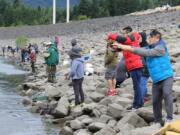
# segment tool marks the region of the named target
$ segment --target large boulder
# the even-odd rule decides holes
[[[105,127],[98,132],[93,135],[116,135],[115,129],[114,131],[112,128],[105,126],[107,127]]]
[[[122,125],[125,125],[127,123],[135,127],[135,128],[147,126],[148,124],[143,120],[145,119],[143,119],[134,112],[129,112],[131,113],[127,113],[117,124],[117,128],[121,129],[120,128],[124,126]]]
[[[91,94],[90,92],[90,97],[94,102],[98,102],[102,100],[104,97],[104,95],[100,93],[96,92],[92,92]]]
[[[67,116],[69,113],[69,102],[67,98],[66,97],[62,97],[59,101],[57,107],[55,109],[54,115],[56,115],[56,117],[60,117],[61,118]]]
[[[88,126],[88,130],[94,133],[100,130],[106,126],[106,124],[98,122],[95,122],[93,123]]]
[[[112,118],[118,119],[122,118],[123,114],[123,112],[124,108],[120,105],[115,103],[111,104],[109,104],[108,109],[108,115],[114,117]]]

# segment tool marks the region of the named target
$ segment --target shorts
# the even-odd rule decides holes
[[[115,69],[112,68],[110,69],[106,69],[105,76],[106,81],[107,80],[114,79],[116,78],[116,69],[114,68]]]

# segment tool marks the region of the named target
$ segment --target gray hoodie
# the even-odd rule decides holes
[[[75,79],[80,79],[84,77],[84,58],[76,58],[72,60],[71,69],[69,76],[70,78],[74,80]]]

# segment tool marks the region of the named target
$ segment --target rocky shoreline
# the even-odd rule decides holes
[[[106,85],[104,78],[104,53],[106,48],[104,38],[107,31],[115,31],[128,24],[132,26],[140,31],[145,29],[148,30],[152,28],[159,28],[168,44],[168,47],[170,51],[171,59],[176,76],[180,75],[179,67],[180,69],[180,35],[179,37],[180,29],[176,28],[180,22],[179,17],[179,11],[175,11],[168,13],[159,13],[152,15],[133,17],[125,17],[105,18],[96,21],[92,20],[96,26],[92,25],[89,26],[90,30],[83,33],[76,31],[77,22],[70,24],[73,31],[61,36],[62,47],[63,49],[60,56],[61,61],[58,66],[57,75],[57,82],[53,84],[47,82],[44,62],[41,52],[38,56],[36,65],[37,69],[37,73],[28,76],[23,84],[19,86],[19,91],[20,95],[24,96],[22,103],[27,106],[29,111],[33,113],[40,113],[47,121],[55,124],[59,124],[60,128],[60,135],[89,135],[93,134],[98,135],[150,135],[160,129],[160,125],[151,125],[153,118],[152,106],[151,102],[147,103],[144,107],[135,112],[127,112],[126,107],[132,103],[133,95],[131,79],[126,80],[122,87],[118,89],[118,95],[114,97],[105,97]],[[95,71],[92,76],[85,76],[83,87],[85,92],[85,103],[84,107],[78,106],[74,108],[69,108],[70,104],[74,99],[73,91],[72,87],[68,86],[69,82],[64,79],[64,74],[68,72],[68,65],[62,63],[68,60],[68,56],[66,52],[70,47],[70,40],[73,38],[77,38],[80,46],[84,49],[89,49],[96,50],[92,58],[89,62],[92,64]],[[178,80],[174,82],[173,90],[174,98],[174,119],[180,119],[180,83]],[[42,38],[31,38],[30,42],[39,44],[43,41],[50,40],[50,38],[42,35]],[[1,44],[11,45],[14,44],[14,40],[9,39],[5,39],[0,41]],[[121,21],[116,25],[109,20],[117,20],[121,18],[125,19],[123,24]],[[25,70],[30,70],[30,64],[26,62],[23,66]],[[148,92],[151,96],[151,81],[148,82],[149,88]],[[104,26],[99,23],[104,21],[109,22]],[[90,21],[85,21],[84,23],[88,25]],[[96,32],[91,30],[96,29]],[[44,48],[41,45],[40,48]]]

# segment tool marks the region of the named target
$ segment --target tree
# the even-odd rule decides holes
[[[27,37],[25,36],[20,36],[16,38],[16,43],[17,47],[22,48],[24,48],[27,44],[28,40],[29,41]]]

